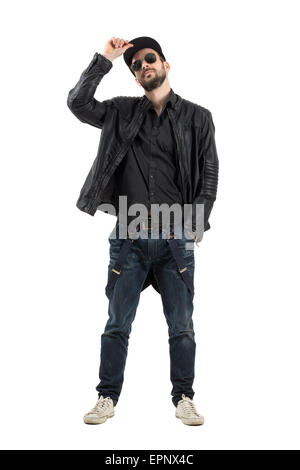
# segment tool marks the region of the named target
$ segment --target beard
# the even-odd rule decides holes
[[[159,87],[160,87],[166,78],[166,72],[164,68],[162,67],[161,71],[152,70],[153,77],[151,78],[144,77],[140,79],[140,83],[143,88],[147,91],[150,92]]]

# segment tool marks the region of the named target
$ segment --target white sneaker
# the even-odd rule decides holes
[[[105,422],[107,418],[114,416],[114,407],[113,400],[109,397],[105,398],[101,395],[96,404],[89,412],[84,415],[83,419],[86,424],[100,424]]]
[[[189,425],[202,425],[204,422],[204,417],[198,413],[192,400],[188,397],[187,397],[183,394],[182,393],[182,398],[177,404],[175,416],[180,419],[184,424]]]

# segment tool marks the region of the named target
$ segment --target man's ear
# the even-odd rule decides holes
[[[135,80],[139,87],[140,85],[141,87],[140,81],[136,78]]]

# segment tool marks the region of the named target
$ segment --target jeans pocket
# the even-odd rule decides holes
[[[190,258],[188,257],[194,258],[195,241],[191,238],[190,237],[185,235],[183,231],[182,236],[181,240],[180,238],[176,240],[179,247],[181,251],[184,258]]]

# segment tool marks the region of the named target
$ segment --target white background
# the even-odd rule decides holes
[[[296,1],[157,1],[145,2],[53,1],[13,1],[1,4],[1,267],[1,448],[13,449],[299,449],[300,392],[299,375],[299,123],[299,25]],[[96,155],[101,131],[79,121],[67,108],[67,96],[96,52],[102,52],[105,42],[113,36],[129,39],[144,35],[157,38],[171,67],[168,79],[175,92],[184,98],[208,108],[212,113],[220,165],[218,196],[210,220],[211,226],[196,251],[194,322],[197,347],[194,403],[205,419],[204,426],[188,427],[176,418],[170,394],[168,334],[159,294],[150,287],[142,293],[130,339],[124,384],[114,418],[99,426],[86,426],[81,417],[96,403],[101,333],[106,323],[108,302],[104,292],[109,254],[108,237],[115,223],[115,217],[98,211],[94,217],[79,211],[75,205],[86,176]],[[143,96],[144,90],[140,89],[120,56],[96,92],[96,98],[100,100],[119,95]]]

